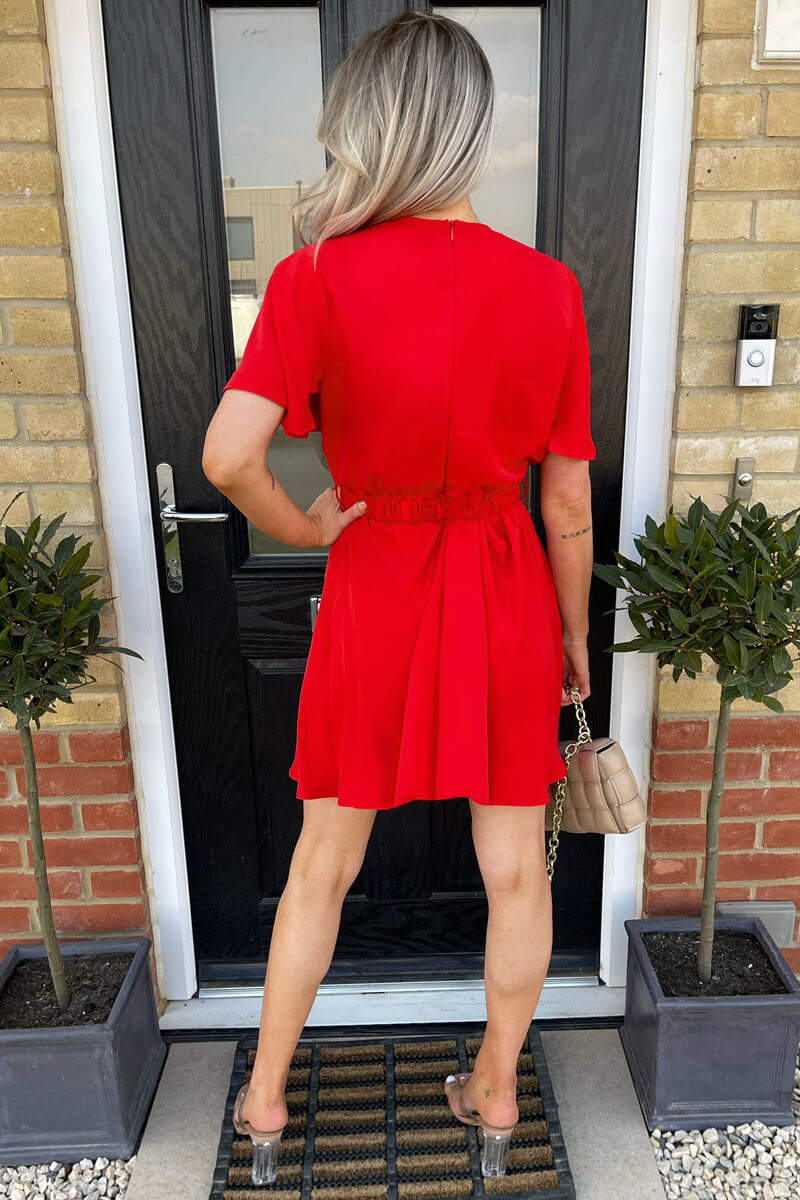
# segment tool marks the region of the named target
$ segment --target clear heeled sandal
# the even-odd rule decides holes
[[[464,1086],[472,1072],[455,1075],[449,1074],[445,1079],[445,1090],[451,1110],[456,1117],[465,1124],[481,1127],[482,1135],[481,1170],[483,1177],[500,1177],[505,1175],[511,1138],[517,1123],[506,1127],[491,1125],[484,1121],[478,1110],[465,1110],[461,1096]],[[459,1097],[454,1104],[454,1096]]]
[[[252,1171],[252,1182],[256,1187],[275,1182],[280,1141],[285,1125],[274,1131],[262,1131],[255,1129],[249,1121],[242,1119],[241,1113],[249,1084],[245,1084],[238,1092],[234,1106],[232,1118],[234,1128],[240,1136],[249,1136],[252,1143],[253,1162]]]

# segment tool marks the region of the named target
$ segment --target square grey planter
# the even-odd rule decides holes
[[[47,1028],[0,1030],[0,1164],[11,1165],[56,1161],[71,1163],[86,1157],[130,1158],[138,1141],[167,1052],[160,1034],[148,958],[151,941],[144,937],[95,941],[70,942],[61,946],[63,956],[134,952],[133,959],[106,1023]],[[0,987],[1,991],[21,960],[46,957],[43,944],[14,946],[0,962]]]
[[[694,997],[665,997],[640,935],[649,932],[700,931],[700,916],[624,920],[628,941],[625,1017],[619,1033],[642,1110],[649,1129],[702,1129],[759,1120],[772,1125],[793,1125],[792,1091],[800,1025],[800,985],[760,918],[715,918],[715,929],[751,933],[757,938],[787,991],[772,995]]]

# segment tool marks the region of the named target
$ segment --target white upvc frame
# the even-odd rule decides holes
[[[188,884],[155,545],[153,541],[148,482],[109,103],[100,0],[44,0],[58,140],[84,362],[120,640],[141,652],[144,661],[126,660],[125,686],[160,991],[173,1004],[173,1024],[202,1022],[195,1005],[184,1005],[197,989]],[[633,536],[642,528],[645,514],[663,514],[666,504],[693,96],[697,0],[649,0],[647,21],[620,539],[621,550],[633,555]],[[640,915],[644,839],[643,831],[605,839],[599,979],[615,991],[611,1010],[622,1013],[627,947],[623,919]],[[655,677],[651,656],[614,655],[610,733],[622,741],[642,788],[646,786]],[[547,1017],[578,1012],[571,1000],[586,989],[547,987]],[[386,990],[363,988],[370,1020],[385,1020]],[[352,987],[338,1004],[320,996],[326,1022],[352,1012]],[[615,641],[633,632],[622,610],[615,621]],[[441,1020],[430,998],[426,1011]]]

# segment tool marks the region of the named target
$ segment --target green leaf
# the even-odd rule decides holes
[[[64,564],[62,568],[62,576],[71,576],[77,574],[86,562],[89,556],[91,549],[91,544],[87,543],[70,556]]]
[[[619,567],[602,564],[596,564],[593,569],[594,575],[613,586],[625,588],[625,581]]]
[[[654,652],[671,651],[675,649],[675,643],[651,638],[641,638],[637,637],[628,642],[622,642],[613,644],[607,648],[609,651],[620,652],[635,650],[641,650],[645,652]]]
[[[673,593],[681,594],[685,592],[685,581],[679,580],[669,574],[656,564],[650,564],[648,568],[648,572],[652,579],[664,589]]]
[[[752,541],[766,561],[771,564],[771,557],[766,547],[760,539],[749,529],[743,525],[742,530],[743,534]]]
[[[108,653],[117,653],[138,658],[142,661],[145,661],[142,655],[138,652],[132,649],[126,647],[113,645],[103,647],[104,651]]]
[[[21,552],[24,548],[24,543],[22,538],[16,530],[11,526],[6,526],[5,532],[6,546]]]
[[[74,550],[77,540],[76,535],[68,535],[59,542],[53,556],[53,561],[56,568],[60,571],[65,562],[70,558]]]
[[[755,607],[755,613],[756,619],[759,624],[763,624],[771,610],[772,604],[773,589],[769,582],[764,581],[759,587],[756,594]]]
[[[677,548],[680,544],[677,518],[673,515],[669,515],[664,524],[664,537],[667,545],[673,548]]]
[[[63,608],[64,602],[63,597],[37,591],[34,595],[35,600],[42,605],[60,609]]]
[[[50,521],[44,530],[39,540],[39,545],[41,549],[48,544],[59,528],[66,517],[66,513],[61,513]]]
[[[682,611],[670,605],[667,611],[673,625],[682,633],[688,633],[690,628],[688,619]]]

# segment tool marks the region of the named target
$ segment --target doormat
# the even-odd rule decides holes
[[[301,1039],[293,1057],[285,1091],[290,1120],[281,1137],[276,1181],[259,1187],[253,1186],[251,1141],[236,1134],[231,1121],[235,1097],[251,1072],[257,1038],[250,1034],[237,1044],[210,1200],[253,1200],[270,1197],[280,1200],[473,1200],[483,1197],[547,1200],[575,1200],[575,1191],[538,1029],[531,1025],[518,1061],[518,1123],[511,1140],[505,1176],[483,1179],[480,1167],[480,1129],[462,1124],[452,1115],[443,1088],[445,1074],[471,1071],[482,1039],[460,1035],[442,1038],[422,1036]]]

